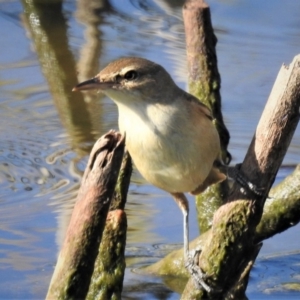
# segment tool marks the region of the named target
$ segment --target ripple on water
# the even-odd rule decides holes
[[[77,164],[72,161],[77,155],[69,149],[65,142],[53,147],[49,141],[43,141],[41,137],[34,138],[29,136],[25,138],[2,139],[0,150],[0,186],[1,194],[0,201],[1,205],[0,208],[1,212],[0,217],[1,245],[12,245],[26,249],[28,249],[28,245],[34,245],[32,239],[43,239],[42,230],[55,232],[53,225],[58,221],[52,220],[56,217],[52,212],[56,210],[59,211],[71,210],[77,192],[82,171]],[[0,263],[3,262],[0,256]],[[6,256],[4,260],[9,259]],[[30,230],[26,230],[27,226]]]
[[[28,197],[23,191],[33,192],[34,196],[40,196],[48,194],[54,191],[58,192],[70,185],[77,184],[80,174],[79,169],[70,176],[68,163],[74,154],[70,149],[61,149],[54,151],[47,143],[43,143],[32,139],[18,139],[8,140],[2,140],[0,148],[0,183],[2,194],[1,200],[4,204],[22,200]],[[17,192],[12,196],[11,191]]]

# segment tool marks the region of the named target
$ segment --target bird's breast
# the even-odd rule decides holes
[[[206,138],[207,132],[200,121],[198,122],[199,128],[195,128],[184,108],[179,109],[179,107],[155,105],[140,108],[137,103],[135,107],[130,107],[119,105],[119,125],[121,132],[126,133],[126,146],[137,168],[144,178],[151,183],[169,192],[188,192],[196,189],[198,185],[204,181],[210,171],[216,156],[213,151],[208,151],[210,140]]]

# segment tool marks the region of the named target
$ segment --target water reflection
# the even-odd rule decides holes
[[[30,35],[40,62],[41,69],[48,83],[53,100],[61,119],[61,121],[71,137],[72,147],[79,150],[82,143],[93,140],[91,119],[82,95],[78,93],[72,94],[72,88],[77,81],[75,60],[68,43],[67,26],[67,21],[62,11],[62,2],[48,3],[37,2],[33,1],[23,1],[24,9],[24,24],[30,32]]]

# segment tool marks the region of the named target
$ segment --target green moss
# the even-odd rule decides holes
[[[88,293],[86,299],[96,299],[100,300],[111,299],[121,299],[121,294],[123,285],[124,271],[126,266],[125,261],[126,230],[127,228],[126,217],[124,212],[122,211],[120,219],[108,219],[106,224],[95,265]]]

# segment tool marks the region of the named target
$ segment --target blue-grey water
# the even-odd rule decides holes
[[[141,56],[159,63],[170,72],[180,87],[186,88],[186,69],[185,42],[181,9],[183,1],[140,0],[66,1],[62,5],[42,6],[31,0],[0,0],[0,223],[0,299],[44,299],[48,286],[89,152],[95,140],[109,129],[117,127],[117,111],[115,105],[108,99],[98,94],[71,93],[72,87],[79,81],[92,77],[110,61],[121,56]],[[300,53],[300,2],[295,0],[237,1],[206,0],[211,7],[213,25],[218,39],[217,53],[222,81],[223,112],[226,124],[231,134],[230,151],[233,157],[233,163],[241,162],[245,154],[277,74],[282,64],[291,62],[294,56]],[[147,183],[134,171],[126,210],[129,224],[127,247],[127,267],[124,286],[124,299],[179,299],[178,292],[172,290],[158,278],[141,277],[130,270],[159,257],[182,242],[182,217],[180,211],[167,194]],[[265,242],[258,260],[251,275],[248,291],[249,299],[298,299],[300,294],[286,288],[286,283],[299,283],[300,226],[297,226]],[[276,181],[282,180],[300,161],[300,132],[298,128]],[[198,233],[192,197],[191,199],[191,237],[196,237]]]

